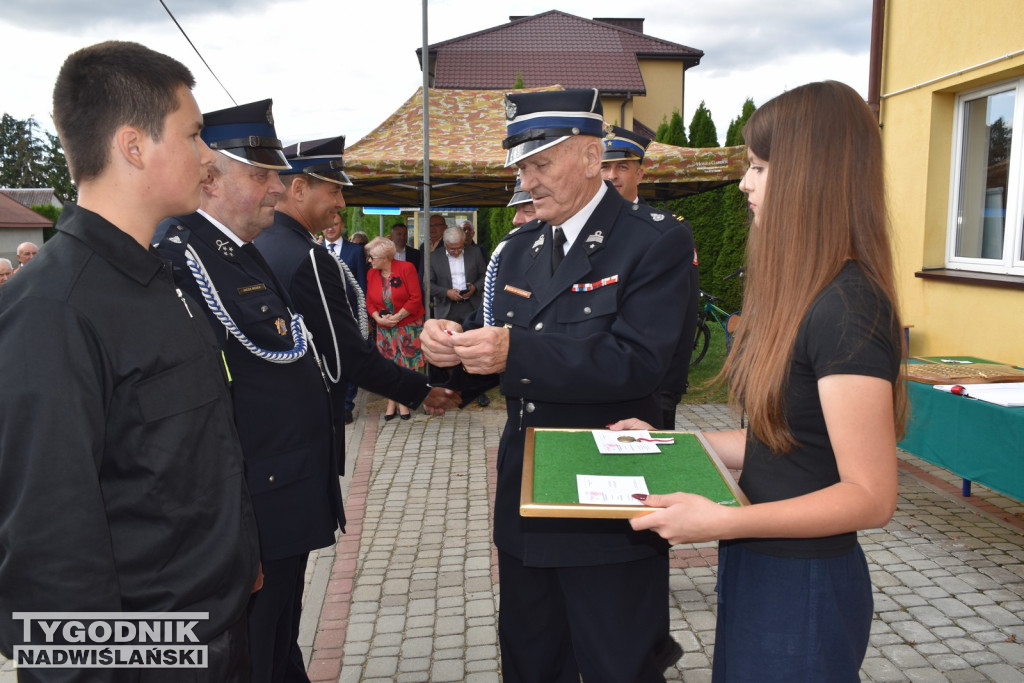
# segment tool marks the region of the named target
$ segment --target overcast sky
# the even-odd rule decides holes
[[[201,110],[210,111],[260,99],[273,98],[278,133],[286,143],[345,133],[349,146],[381,123],[423,83],[415,51],[422,43],[422,0],[164,0],[224,87],[218,84],[157,0],[25,0],[8,4],[0,18],[0,110],[20,119],[34,117],[51,132],[50,105],[53,81],[65,56],[78,48],[108,39],[133,40],[177,58],[191,68],[197,80],[195,94]],[[704,51],[701,64],[687,71],[684,121],[688,124],[701,99],[712,112],[720,139],[748,96],[758,104],[785,90],[817,79],[843,80],[866,97],[871,15],[871,0],[819,0],[799,3],[786,0],[515,0],[429,0],[428,40],[432,44],[506,23],[510,15],[529,15],[556,9],[582,17],[643,17],[646,34]]]

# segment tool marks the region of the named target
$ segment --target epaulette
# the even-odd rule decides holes
[[[158,227],[154,235],[152,246],[170,253],[184,257],[186,249],[190,236],[190,230],[176,221],[170,221]]]
[[[646,204],[633,203],[630,213],[661,229],[685,221],[686,219],[666,209],[658,209]]]

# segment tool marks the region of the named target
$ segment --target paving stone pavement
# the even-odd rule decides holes
[[[417,414],[411,421],[381,420],[382,400],[361,396],[356,421],[348,432],[349,473],[343,480],[349,524],[336,546],[310,555],[300,641],[312,680],[345,682],[500,682],[497,639],[497,572],[489,531],[496,453],[505,414],[498,399],[486,410],[473,406],[440,419]],[[901,451],[899,506],[887,527],[860,533],[875,587],[875,621],[860,680],[883,682],[979,681],[1024,682],[1024,505],[975,484],[972,498],[961,498],[959,478]],[[672,550],[669,603],[672,633],[685,650],[681,661],[666,675],[669,681],[708,682],[714,643],[716,559],[714,543],[677,547]],[[724,405],[679,406],[677,425],[684,429],[727,429],[735,424]],[[0,683],[14,683],[11,664],[0,666]]]

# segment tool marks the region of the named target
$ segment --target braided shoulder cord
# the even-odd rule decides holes
[[[276,363],[291,363],[305,355],[307,350],[306,329],[301,315],[291,313],[290,330],[294,345],[292,349],[287,351],[269,351],[256,346],[237,326],[226,310],[216,289],[209,278],[207,270],[193,247],[189,245],[186,249],[186,262],[209,309],[231,334],[248,350],[259,358]]]
[[[497,246],[491,256],[491,259],[486,269],[483,296],[483,317],[485,326],[493,326],[495,325],[492,307],[494,295],[494,288],[498,270],[498,266],[502,250],[507,242],[502,240]]]
[[[346,263],[341,259],[340,254],[333,254],[338,263],[344,282],[354,288],[356,294],[358,311],[352,311],[351,310],[351,304],[346,296],[346,301],[353,315],[358,321],[361,334],[364,340],[368,338],[369,334],[368,315],[365,302],[365,295],[356,278]]]
[[[317,284],[325,317],[331,333],[334,353],[336,371],[333,375],[329,366],[318,350],[314,346],[314,353],[323,373],[332,384],[338,384],[341,378],[341,362],[337,334],[334,328],[333,319],[319,275],[318,265],[316,261],[314,248],[310,248],[308,255],[313,267],[314,278]]]

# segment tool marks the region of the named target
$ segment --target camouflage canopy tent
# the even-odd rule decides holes
[[[503,206],[510,200],[515,182],[515,168],[504,168],[505,154],[500,142],[506,136],[504,96],[503,91],[430,89],[429,117],[430,149],[430,203],[432,208]],[[345,202],[350,206],[421,207],[423,200],[423,126],[422,87],[374,131],[345,150],[345,169],[355,185],[344,189]],[[650,145],[646,156],[644,181],[640,188],[642,196],[649,200],[671,199],[719,187],[739,180],[745,168],[745,147],[694,149],[676,147],[655,142]]]

